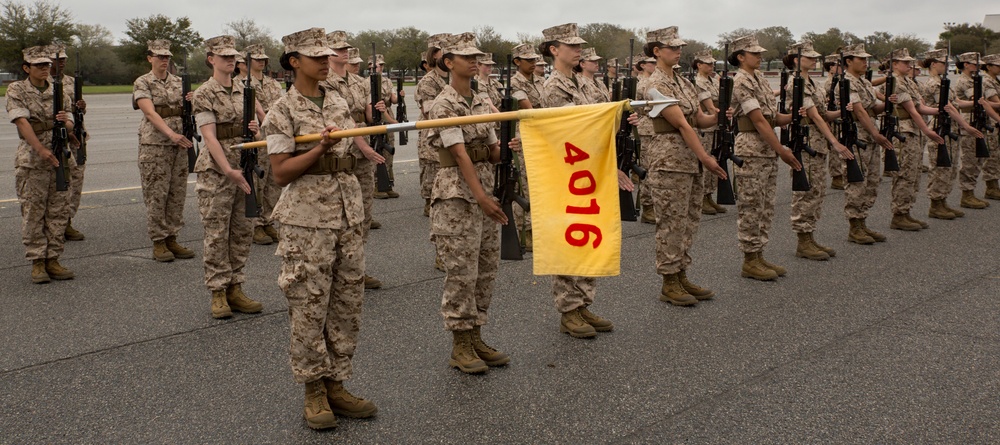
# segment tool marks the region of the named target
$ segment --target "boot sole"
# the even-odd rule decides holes
[[[928,217],[931,218],[943,220],[953,220],[957,217],[953,215],[947,216],[943,215],[929,214]]]
[[[85,237],[83,236],[79,236],[81,237],[65,237],[65,240],[68,241],[81,241],[85,240]]]
[[[212,313],[212,317],[215,319],[222,319],[229,318],[233,315],[231,311],[224,313]]]
[[[234,311],[247,314],[253,314],[262,312],[263,307],[255,309],[236,307],[232,305],[230,305],[231,311]]]
[[[195,255],[193,253],[191,254],[183,255],[175,253],[174,256],[175,259],[189,259],[194,258]]]
[[[923,229],[923,227],[921,226],[914,227],[910,226],[908,227],[898,226],[894,226],[890,225],[890,229],[896,230],[905,231],[915,232]]]
[[[36,284],[41,284],[48,283],[51,281],[49,277],[41,278],[32,277],[32,282]]]
[[[311,421],[307,418],[304,418],[306,422],[308,427],[315,430],[318,430],[334,428],[338,426],[338,424],[335,418],[330,422],[315,422]]]
[[[479,374],[487,372],[490,368],[484,363],[483,368],[467,368],[463,366],[457,361],[453,359],[449,359],[449,366],[455,368],[459,369],[461,372],[469,374]]]
[[[357,419],[362,419],[374,417],[378,411],[377,407],[373,407],[371,410],[360,412],[355,412],[342,410],[331,407],[332,411],[335,415],[340,416]]]
[[[870,245],[875,244],[876,241],[873,239],[870,241],[862,239],[862,240],[855,239],[849,238],[848,241],[856,244],[865,245]]]
[[[664,302],[669,303],[675,306],[687,307],[694,306],[698,303],[698,300],[696,299],[693,301],[674,300],[661,294],[660,301]]]
[[[49,274],[49,277],[54,280],[70,280],[74,278],[76,274],[62,275],[57,275]]]
[[[773,281],[777,279],[778,277],[775,273],[775,277],[761,277],[750,274],[751,273],[742,272],[741,275],[745,278],[749,278],[761,281]]]
[[[501,367],[506,365],[510,363],[510,359],[509,357],[505,357],[502,359],[500,359],[492,361],[488,361],[484,360],[484,364],[485,362],[488,367]]]
[[[574,338],[589,338],[596,337],[597,333],[596,329],[592,332],[580,333],[574,332],[563,326],[560,326],[560,332],[565,333],[569,335]]]
[[[796,257],[819,261],[825,261],[830,258],[829,254],[824,253],[824,255],[815,255],[811,256],[800,252],[796,252]]]

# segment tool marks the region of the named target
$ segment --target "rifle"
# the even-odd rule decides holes
[[[793,155],[802,164],[802,152],[804,151],[813,157],[817,154],[808,144],[809,127],[803,124],[800,112],[804,99],[804,79],[801,74],[801,48],[799,48],[797,56],[798,64],[794,73],[791,112],[792,120],[789,130],[789,136]],[[792,170],[792,190],[802,192],[809,191],[811,187],[808,178],[807,169],[803,168],[797,171]]]
[[[403,94],[403,79],[406,71],[402,71],[396,81],[396,85],[398,101],[396,111],[396,122],[401,123],[408,122],[406,106]],[[399,133],[399,144],[404,145],[408,144],[408,132],[404,131]]]
[[[895,79],[893,74],[890,72],[886,78],[885,87],[885,108],[880,133],[890,141],[895,138],[902,142],[906,141],[906,137],[899,133],[898,128],[899,120],[895,113],[895,104],[889,100],[889,96],[894,95],[895,83]],[[885,150],[884,159],[884,170],[888,172],[900,171],[897,156],[895,150]]]
[[[191,89],[191,83],[190,76],[185,68],[184,72],[181,76],[182,84],[182,130],[183,136],[193,143],[192,147],[187,150],[189,173],[193,173],[198,155],[198,144],[201,140],[201,136],[197,132],[197,128],[193,111],[193,104],[186,98]]]
[[[828,94],[827,111],[837,111],[838,109],[836,99],[837,86],[839,82],[839,75],[834,75],[831,71],[830,76],[830,88]]]
[[[513,135],[513,121],[503,121],[500,125],[500,163],[495,166],[495,178],[493,194],[498,200],[504,213],[508,220],[508,224],[501,226],[501,259],[510,260],[522,260],[524,251],[519,240],[517,227],[514,223],[513,206],[514,201],[526,212],[530,212],[530,204],[527,199],[517,194],[514,188],[520,176],[517,166],[513,161],[513,151],[508,147]],[[507,72],[504,87],[504,96],[501,102],[501,111],[515,111],[515,102],[512,96],[511,80],[512,68],[512,55],[507,55]]]
[[[74,77],[74,91],[72,111],[74,118],[74,135],[80,145],[77,151],[77,165],[85,165],[87,158],[87,134],[84,125],[84,111],[78,107],[78,103],[83,99],[83,77],[81,73],[80,64],[81,60],[79,50],[77,48],[77,72]]]
[[[371,95],[371,101],[373,125],[377,126],[383,124],[382,112],[375,109],[376,104],[382,100],[381,87],[381,74],[376,71],[376,60],[375,45],[373,42],[372,47],[372,68],[369,74]],[[392,184],[388,174],[386,163],[376,164],[376,188],[378,192],[384,193],[392,190]],[[386,134],[376,134],[369,137],[369,143],[373,149],[379,154],[383,156],[388,156]]]
[[[625,110],[622,114],[620,127],[615,138],[618,169],[624,172],[627,176],[634,172],[642,181],[646,177],[647,171],[636,163],[641,148],[639,140],[634,137],[632,125],[627,120],[632,112]],[[621,220],[626,221],[637,221],[636,209],[631,192],[619,189]],[[631,75],[631,70],[623,82],[620,93],[624,97],[632,100],[636,99],[637,79]],[[634,39],[630,39],[630,61],[634,55]]]
[[[240,164],[244,178],[249,185],[250,191],[245,198],[245,216],[249,218],[259,217],[260,215],[255,184],[255,177],[263,179],[264,172],[258,165],[258,149],[242,150]],[[254,119],[256,110],[255,91],[251,84],[251,77],[248,71],[243,90],[243,143],[254,141],[254,136],[249,127],[250,122]],[[248,62],[252,59],[248,51],[246,58]]]
[[[994,130],[994,128],[989,122],[983,106],[979,103],[983,95],[982,76],[978,68],[973,78],[974,84],[973,103],[974,101],[972,123],[975,128],[985,134]],[[985,137],[976,139],[976,158],[988,158],[990,155],[986,140]],[[977,67],[981,66],[978,52],[977,54]]]
[[[67,191],[69,186],[69,169],[67,163],[71,154],[68,148],[68,134],[64,122],[57,120],[56,116],[64,107],[64,102],[62,78],[63,74],[61,69],[58,68],[58,62],[56,62],[56,75],[53,76],[53,115],[52,152],[56,156],[59,165],[56,168],[56,187],[57,191]],[[58,58],[58,54],[51,59],[55,62]]]
[[[742,168],[743,160],[734,154],[735,136],[732,121],[726,114],[731,106],[733,87],[733,79],[728,77],[728,42],[725,46],[724,68],[720,76],[719,85],[719,110],[717,114],[717,128],[714,134],[712,153],[720,166],[726,173],[726,179],[718,179],[717,202],[722,205],[732,205],[736,203],[735,193],[729,172],[729,161]]]
[[[950,102],[950,81],[946,69],[941,76],[941,83],[939,93],[938,113],[934,130],[940,136],[945,139],[944,143],[938,145],[936,164],[937,167],[952,167],[952,162],[949,150],[947,144],[949,138],[954,141],[958,141],[958,135],[953,132],[952,127],[951,115],[945,109],[946,105]],[[951,59],[949,55],[946,61]]]
[[[291,71],[285,71],[283,78],[286,88],[286,92],[289,90],[294,83]]]
[[[846,72],[842,71],[840,75],[839,98],[839,106],[841,123],[838,138],[839,142],[850,150],[855,154],[855,158],[846,160],[847,174],[847,182],[854,183],[864,182],[865,176],[858,161],[859,150],[867,148],[867,144],[859,140],[857,126],[852,113],[847,107],[850,100],[850,80],[846,78]],[[839,60],[843,61],[843,55],[841,52]]]
[[[787,95],[786,89],[789,78],[787,67],[783,67],[780,75],[779,104],[779,113],[784,114],[788,113],[786,105]],[[780,128],[780,144],[786,147],[790,145],[790,133],[789,128],[787,126]]]

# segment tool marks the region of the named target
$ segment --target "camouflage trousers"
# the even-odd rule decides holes
[[[881,174],[882,148],[873,141],[866,141],[868,148],[863,150],[859,149],[855,151],[855,158],[864,174],[865,181],[857,183],[846,183],[845,192],[845,214],[848,219],[867,218],[870,210],[876,201],[878,187],[881,181]]]
[[[638,192],[638,197],[640,206],[637,210],[640,212],[646,208],[651,208],[653,204],[652,198],[648,189],[638,177],[635,173],[631,173],[631,178],[635,187]],[[640,151],[639,162],[640,166],[648,171],[649,165],[644,150]],[[643,146],[650,146],[650,144],[643,142]],[[651,138],[644,138],[641,140],[651,140]]]
[[[557,275],[553,276],[552,287],[552,292],[554,299],[555,306],[558,312],[565,313],[581,307],[589,306],[593,303],[596,292],[596,279],[591,277]]]
[[[523,154],[517,153],[515,156],[518,162],[519,175],[518,182],[518,191],[520,195],[526,199],[529,199],[529,188],[524,158]],[[531,230],[531,216],[530,211],[526,211],[518,205],[514,204],[513,206],[514,222],[519,230],[523,228],[526,230]]]
[[[930,200],[946,199],[951,194],[958,170],[957,165],[959,161],[959,153],[960,149],[958,143],[946,139],[948,150],[952,163],[952,167],[938,167],[936,163],[938,149],[937,145],[931,141],[927,141],[927,150],[929,151],[931,159],[931,167],[929,171],[927,193]]]
[[[433,186],[439,165],[437,154],[427,141],[427,129],[418,131],[418,159],[420,170],[421,197],[425,199],[431,199]]]
[[[701,217],[702,203],[704,195],[702,185],[704,177],[700,174],[659,171],[653,171],[648,173],[645,183],[651,194],[656,221],[656,271],[662,275],[673,274],[688,269],[692,261],[689,252],[697,232]]]
[[[177,234],[184,225],[183,213],[187,189],[188,167],[187,152],[175,146],[155,145],[139,145],[140,159],[155,159],[155,161],[140,161],[138,164],[144,201],[147,215],[147,229],[150,239],[155,242]]]
[[[446,330],[456,331],[467,330],[486,324],[499,262],[500,241],[497,223],[484,214],[479,205],[460,198],[433,201],[431,212],[431,231],[437,254],[444,266],[446,273],[441,305],[441,312]]]
[[[717,191],[719,178],[707,169],[703,169],[701,174],[703,187],[703,195],[714,195]],[[714,143],[715,131],[705,131],[700,139],[704,149],[710,152]]]
[[[264,178],[256,178],[256,190],[260,212],[260,216],[253,219],[253,226],[256,227],[268,225],[272,222],[271,215],[276,204],[281,194],[283,187],[278,186],[273,178],[269,157],[264,152],[258,158],[258,165],[264,173]]]
[[[815,157],[803,154],[802,159],[803,170],[807,172],[810,190],[801,192],[793,191],[790,217],[792,229],[795,233],[811,233],[815,231],[820,218],[827,185],[828,163],[827,157],[840,157],[836,154],[830,155],[818,152]]]
[[[839,176],[844,177],[846,182],[846,161],[838,155],[831,155],[828,160],[829,170],[829,174],[831,177],[835,177]],[[831,147],[828,153],[835,153],[835,150]]]
[[[990,157],[986,159],[983,164],[982,171],[984,181],[991,181],[1000,179],[1000,131],[995,131],[992,133],[985,134],[990,153]]]
[[[222,290],[233,284],[239,284],[244,282],[243,270],[250,252],[253,228],[251,222],[245,215],[245,193],[235,184],[224,175],[210,169],[199,173],[195,190],[198,197],[200,214],[204,230],[204,280],[207,288],[211,291]]]
[[[79,208],[81,202],[82,192],[86,166],[76,164],[70,167],[70,178],[69,189],[70,193],[69,204],[69,219],[74,218]],[[77,159],[76,152],[74,149],[73,154],[73,160]]]
[[[56,192],[55,170],[51,168],[37,169],[18,167],[15,171],[15,185],[21,210],[22,220],[21,232],[27,260],[46,259],[58,259],[64,249],[64,234],[69,220],[69,191]]]
[[[351,360],[355,352],[360,325],[364,290],[364,250],[360,225],[342,229],[327,229],[282,225],[276,255],[283,257],[278,282],[288,301],[290,329],[290,362],[295,383],[305,383],[327,377],[339,381],[348,380],[352,372]]]
[[[375,188],[375,163],[363,157],[357,159],[357,164],[353,172],[357,178],[361,188],[363,201],[364,213],[364,219],[362,223],[362,232],[363,240],[367,242],[371,225]]]
[[[741,250],[745,253],[753,253],[762,251],[768,242],[770,229],[773,224],[777,175],[777,159],[773,157],[743,157],[744,164],[742,168],[733,165],[734,175],[734,188],[738,190],[737,211],[738,238]]]
[[[897,141],[895,146],[900,170],[892,174],[891,203],[891,210],[894,215],[904,215],[910,212],[915,201],[921,175],[920,169],[923,158],[923,145],[918,134],[914,133],[905,133],[906,142]]]
[[[981,172],[983,168],[984,160],[976,157],[976,148],[975,137],[963,134],[959,138],[961,164],[958,177],[959,187],[962,191],[974,190]]]

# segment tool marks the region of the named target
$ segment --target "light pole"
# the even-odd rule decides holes
[[[952,56],[951,45],[951,39],[952,35],[951,31],[952,27],[956,26],[958,24],[955,22],[944,22],[943,24],[948,34],[948,38],[947,41],[948,47],[947,47],[949,58]],[[951,60],[946,61],[946,71],[949,71],[950,69]]]

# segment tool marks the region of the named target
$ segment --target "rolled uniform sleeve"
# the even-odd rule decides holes
[[[30,111],[25,103],[20,86],[20,83],[14,83],[9,87],[6,95],[7,99],[6,108],[11,122],[13,122],[20,118],[24,118],[26,119],[30,117]]]
[[[733,97],[740,107],[741,115],[748,115],[753,111],[761,108],[759,101],[756,99],[753,88],[753,84],[749,80],[747,76],[742,76],[739,83],[734,84]]]
[[[134,82],[133,89],[133,103],[135,103],[140,99],[148,99],[152,100],[152,93],[150,88],[144,77],[140,77]]]

